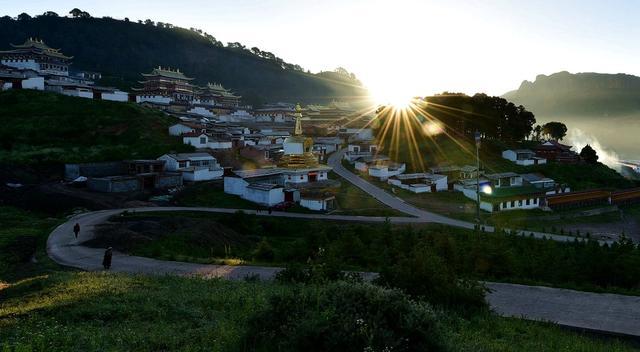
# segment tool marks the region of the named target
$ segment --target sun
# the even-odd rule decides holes
[[[379,94],[375,94],[373,98],[376,104],[380,105],[389,106],[396,109],[406,109],[410,107],[415,100],[415,97],[410,94],[400,92],[388,91],[389,92]]]
[[[416,95],[406,82],[376,82],[380,84],[373,84],[370,89],[372,100],[378,105],[390,106],[396,109],[406,109],[410,107],[415,100]]]

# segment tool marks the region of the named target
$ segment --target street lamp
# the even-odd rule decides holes
[[[481,136],[480,132],[476,130],[475,134],[476,154],[476,164],[477,168],[476,173],[476,190],[477,198],[476,215],[477,229],[480,230],[480,192],[479,177],[480,167],[479,150],[481,142]]]

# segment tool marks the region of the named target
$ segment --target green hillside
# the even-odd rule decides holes
[[[154,158],[169,151],[189,151],[192,147],[183,144],[179,138],[168,136],[167,128],[177,120],[155,110],[141,107],[132,103],[121,103],[70,97],[52,93],[22,90],[0,92],[0,163],[17,163],[24,164],[120,160],[130,158]]]
[[[29,36],[43,39],[50,47],[61,48],[63,53],[74,56],[73,68],[102,72],[104,78],[102,84],[113,85],[126,90],[137,84],[141,77],[140,73],[149,71],[158,66],[178,68],[189,76],[196,78],[196,83],[218,82],[244,96],[246,103],[257,104],[261,102],[279,100],[323,103],[335,99],[347,98],[358,100],[366,95],[366,91],[355,78],[341,70],[316,74],[306,74],[300,66],[288,63],[271,53],[256,48],[246,49],[239,43],[230,43],[225,46],[208,34],[176,27],[162,23],[137,23],[126,20],[122,21],[109,18],[71,18],[52,16],[27,17],[21,15],[17,20],[7,16],[0,18],[0,50],[10,49],[10,45],[24,42]]]
[[[574,74],[564,71],[547,76],[539,74],[534,82],[523,81],[519,89],[506,93],[503,97],[518,104],[522,104],[539,114],[573,114],[599,116],[632,113],[640,112],[640,77],[624,74],[578,73]]]

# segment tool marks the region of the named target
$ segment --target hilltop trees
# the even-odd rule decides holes
[[[542,126],[542,133],[547,137],[559,141],[563,139],[566,135],[567,131],[567,127],[564,123],[558,122],[548,122]]]
[[[308,73],[299,65],[289,63],[270,52],[235,42],[228,48],[214,36],[200,29],[181,28],[165,22],[155,23],[151,18],[147,21],[130,18],[129,21],[109,18],[93,18],[77,7],[67,16],[39,16],[32,18],[27,14],[22,14],[18,18],[0,17],[0,49],[4,49],[10,43],[20,43],[31,36],[36,36],[49,44],[62,49],[64,53],[74,56],[73,66],[78,69],[102,72],[103,79],[99,84],[128,90],[137,85],[141,74],[159,65],[179,68],[197,79],[196,84],[202,85],[208,82],[219,82],[246,98],[243,103],[256,104],[260,101],[299,101],[305,103],[324,103],[345,97],[364,97],[368,92],[357,83],[340,79],[325,79],[320,75]]]
[[[416,113],[425,119],[436,120],[445,126],[446,130],[457,136],[473,137],[475,131],[482,132],[483,138],[487,139],[507,142],[523,140],[530,135],[536,122],[534,114],[522,106],[518,106],[500,97],[481,94],[470,96],[460,93],[447,94],[426,97],[422,100],[427,104],[422,104],[421,108]]]
[[[598,161],[599,157],[596,151],[588,144],[581,150],[580,155],[584,161],[590,164],[596,164]]]
[[[91,15],[87,12],[81,10],[77,8],[73,8],[69,13],[73,18],[91,18]]]

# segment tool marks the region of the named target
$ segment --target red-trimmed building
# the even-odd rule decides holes
[[[571,146],[565,145],[560,143],[556,141],[548,141],[541,144],[534,148],[534,151],[537,157],[544,158],[548,160],[563,163],[577,163],[581,161],[580,157],[577,153],[573,151]]]
[[[40,75],[46,76],[50,75],[64,77],[69,77],[69,66],[73,57],[64,55],[59,49],[55,49],[50,47],[41,40],[30,38],[20,45],[11,44],[13,50],[4,51],[0,51],[0,63],[7,66],[22,70],[31,70],[36,72]]]
[[[144,81],[139,81],[144,87],[132,89],[137,93],[136,101],[139,103],[147,102],[155,104],[168,105],[174,103],[189,103],[193,101],[195,97],[195,86],[190,82],[194,79],[186,76],[179,70],[175,70],[158,67],[148,74],[142,74]]]

